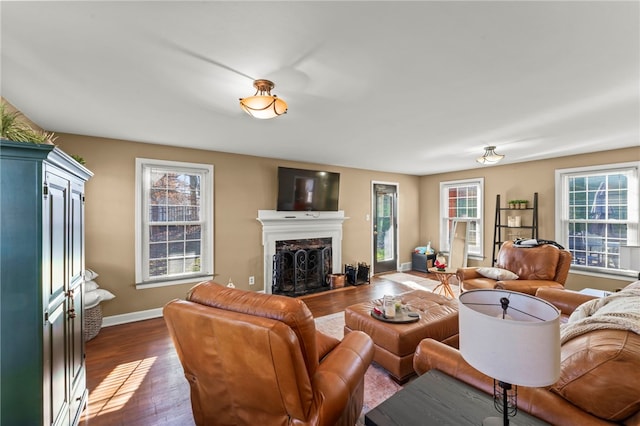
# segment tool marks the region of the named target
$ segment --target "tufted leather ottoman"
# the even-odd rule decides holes
[[[416,322],[404,324],[396,324],[377,320],[370,315],[374,306],[381,307],[383,300],[379,299],[350,306],[345,309],[345,335],[351,331],[358,330],[363,331],[371,337],[374,343],[374,362],[385,368],[396,382],[403,383],[415,374],[413,367],[413,355],[420,341],[427,338],[443,341],[458,334],[458,300],[445,297],[428,291],[414,290],[400,295],[404,304],[409,304],[412,311],[420,312],[420,319]]]

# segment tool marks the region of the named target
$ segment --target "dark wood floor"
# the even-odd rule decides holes
[[[87,385],[89,390],[89,402],[81,420],[81,425],[102,426],[157,426],[162,425],[189,426],[194,425],[190,406],[189,389],[163,319],[158,318],[138,322],[103,328],[98,335],[86,344]],[[318,317],[341,311],[349,305],[381,297],[386,294],[398,294],[412,289],[408,286],[387,280],[381,275],[371,279],[371,283],[354,287],[347,287],[302,297],[314,316]],[[410,272],[418,276],[433,278],[428,273]]]

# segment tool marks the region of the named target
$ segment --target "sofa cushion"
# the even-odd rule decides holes
[[[640,393],[636,387],[640,380],[640,336],[630,331],[618,330],[595,330],[572,339],[561,346],[561,374],[559,380],[551,387],[551,391],[560,395],[578,407],[596,416],[610,421],[619,422],[640,410]]]
[[[640,410],[640,394],[637,390],[637,384],[640,379],[640,290],[632,285],[618,292],[605,297],[592,299],[578,306],[561,329],[561,378],[551,389],[584,410],[607,420],[620,421]]]
[[[479,274],[485,277],[500,281],[503,280],[515,280],[519,278],[517,274],[505,269],[494,267],[480,267],[476,270]]]

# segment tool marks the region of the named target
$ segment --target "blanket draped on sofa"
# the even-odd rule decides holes
[[[628,330],[640,335],[640,286],[637,288],[627,288],[621,291],[602,298],[594,299],[583,304],[576,309],[571,315],[567,323],[562,326],[561,331],[561,344],[562,344],[580,335],[596,329],[613,329]]]

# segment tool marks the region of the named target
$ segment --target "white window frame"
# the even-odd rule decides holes
[[[627,190],[627,218],[623,220],[609,220],[603,223],[627,224],[627,245],[637,246],[640,241],[640,228],[638,222],[640,218],[639,208],[640,204],[640,162],[622,163],[599,165],[575,168],[559,169],[555,170],[555,238],[558,243],[569,248],[569,222],[576,222],[590,223],[588,219],[570,221],[569,216],[569,177],[599,175],[611,173],[618,173],[622,172],[629,173],[629,178]],[[580,274],[598,276],[609,278],[626,280],[630,277],[636,277],[637,272],[608,267],[571,264],[571,272]]]
[[[449,221],[455,219],[461,219],[469,221],[475,220],[478,222],[476,232],[476,245],[468,245],[468,257],[481,260],[484,256],[484,178],[473,178],[464,180],[446,181],[440,182],[440,233],[439,238],[440,252],[449,253],[450,237],[450,232]],[[477,208],[478,216],[474,218],[468,217],[448,217],[449,198],[448,193],[450,188],[459,187],[463,186],[477,186],[478,190],[477,203]]]
[[[142,158],[136,158],[135,190],[135,276],[137,289],[143,289],[189,283],[207,279],[212,279],[214,274],[214,261],[213,244],[214,222],[213,218],[214,204],[213,192],[214,170],[213,165]],[[203,178],[201,182],[201,215],[202,220],[201,241],[201,271],[196,273],[176,275],[172,277],[153,278],[149,277],[148,269],[149,249],[149,190],[151,185],[149,172],[152,167],[172,169],[178,172],[201,174]]]

